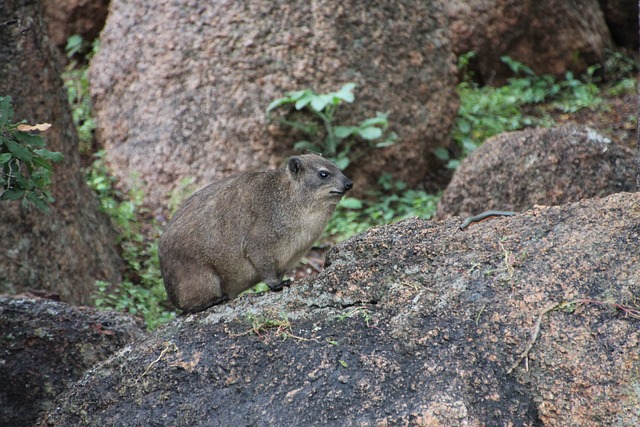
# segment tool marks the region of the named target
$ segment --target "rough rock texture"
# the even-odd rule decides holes
[[[90,41],[98,36],[105,23],[108,11],[109,0],[43,0],[45,22],[47,23],[48,33],[51,40],[59,49],[64,50],[69,37],[76,34],[80,35],[86,40]]]
[[[195,176],[199,185],[237,172],[278,166],[301,135],[266,120],[265,110],[269,103],[289,91],[310,87],[319,92],[339,89],[344,82],[357,82],[356,103],[344,107],[338,121],[351,124],[385,111],[402,141],[395,146],[363,157],[348,170],[358,192],[386,171],[413,185],[426,175],[432,148],[448,145],[448,135],[459,104],[454,89],[456,72],[446,29],[446,19],[440,2],[350,0],[339,4],[326,0],[304,2],[276,1],[215,1],[175,0],[134,2],[114,0],[101,40],[101,48],[91,65],[91,79],[100,141],[104,143],[111,168],[126,185],[132,185],[131,173],[137,174],[151,204],[159,206],[184,176]]]
[[[465,159],[457,170],[439,203],[437,214],[440,219],[454,215],[467,216],[494,209],[502,210],[525,211],[536,204],[555,205],[620,192],[636,190],[637,166],[635,162],[635,150],[616,144],[589,127],[568,124],[546,129],[531,129],[500,134],[488,140]]]
[[[451,40],[456,56],[472,50],[478,55],[471,65],[477,76],[483,83],[502,82],[513,73],[500,60],[501,56],[506,55],[529,66],[537,73],[563,74],[565,70],[584,71],[588,65],[602,62],[606,48],[614,46],[604,17],[597,0],[577,0],[573,1],[557,0],[455,0],[445,3],[450,22]]]
[[[55,165],[51,191],[55,201],[48,213],[23,208],[19,202],[1,201],[0,209],[0,293],[15,293],[30,289],[41,289],[58,293],[65,302],[87,304],[95,289],[94,282],[98,279],[116,283],[120,280],[122,261],[116,249],[115,234],[108,217],[100,212],[95,196],[87,186],[81,167],[78,151],[78,139],[72,119],[66,94],[63,90],[54,48],[46,35],[42,18],[42,3],[37,0],[2,0],[0,4],[0,17],[22,17],[17,23],[0,26],[0,95],[12,97],[15,113],[14,121],[26,120],[31,124],[47,122],[53,125],[43,136],[49,149],[63,153],[65,160]]]
[[[295,426],[322,425],[571,426],[640,425],[640,314],[637,300],[640,290],[640,193],[621,193],[602,199],[593,199],[476,224],[465,231],[458,230],[459,218],[436,223],[413,219],[369,231],[337,246],[329,255],[329,267],[317,277],[304,280],[279,293],[244,297],[208,311],[179,319],[92,370],[65,395],[42,425],[139,425],[154,420],[163,425],[198,426],[210,425]],[[514,366],[531,342],[531,349],[519,365]],[[535,326],[539,318],[541,327],[536,337]]]
[[[116,312],[103,312],[87,308],[75,308],[63,303],[45,300],[22,298],[0,297],[0,377],[2,385],[0,389],[0,426],[32,426],[50,407],[56,397],[70,384],[78,380],[88,368],[104,360],[131,341],[144,335],[142,322]]]
[[[605,17],[606,21],[613,39],[617,45],[637,50],[639,46],[639,2],[636,0],[599,0],[600,5]]]

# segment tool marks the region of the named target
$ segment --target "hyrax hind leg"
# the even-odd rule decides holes
[[[176,298],[175,305],[186,312],[196,312],[204,310],[212,306],[228,301],[229,297],[222,290],[220,277],[214,269],[210,266],[200,266],[193,265],[189,266],[183,266],[177,286]]]

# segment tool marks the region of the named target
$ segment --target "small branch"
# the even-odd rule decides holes
[[[507,374],[511,374],[525,358],[527,358],[539,334],[543,316],[552,311],[558,308],[564,308],[572,305],[581,304],[609,305],[621,311],[626,315],[635,319],[640,319],[640,310],[628,307],[618,303],[585,299],[577,299],[568,302],[556,303],[541,312],[536,321],[532,337],[524,351],[520,355],[515,363],[511,366],[507,372]]]
[[[562,305],[560,303],[556,303],[542,311],[538,317],[534,326],[534,331],[529,343],[523,352],[518,358],[516,362],[511,366],[507,372],[507,374],[511,374],[519,365],[525,358],[527,358],[532,348],[536,341],[540,331],[542,319],[544,315],[557,308]]]
[[[634,309],[615,302],[600,301],[585,299],[577,299],[566,304],[584,304],[605,305],[609,305],[617,309],[622,311],[625,315],[625,316],[629,316],[636,319],[640,319],[640,310]]]
[[[173,343],[172,342],[168,342],[166,346],[162,351],[158,357],[157,359],[150,363],[144,372],[140,376],[136,381],[138,381],[143,377],[146,375],[153,365],[160,361],[165,354],[169,351],[176,351],[178,350],[177,346]]]
[[[15,17],[12,19],[10,19],[0,23],[0,27],[8,26],[11,25],[18,24],[20,23],[20,19],[19,17]]]

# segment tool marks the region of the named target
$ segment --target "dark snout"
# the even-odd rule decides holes
[[[342,186],[341,190],[335,189],[330,192],[331,194],[344,195],[345,193],[353,188],[353,182],[345,176],[342,180]]]

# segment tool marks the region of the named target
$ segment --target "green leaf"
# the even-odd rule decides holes
[[[464,134],[468,134],[471,130],[471,126],[468,121],[459,118],[457,121],[457,127],[460,132]]]
[[[321,153],[322,151],[318,146],[308,141],[304,140],[295,143],[293,149],[299,151],[307,151],[305,150],[311,151],[317,153]]]
[[[277,99],[270,103],[266,110],[268,112],[273,110],[274,109],[286,104],[287,104],[295,102],[289,98],[284,97],[282,98]]]
[[[332,103],[333,103],[333,98],[334,98],[332,94],[325,94],[323,95],[318,95],[314,97],[311,101],[311,106],[314,110],[319,111],[320,111],[324,110],[326,106]]]
[[[355,99],[355,97],[353,93],[352,94],[353,89],[357,86],[355,83],[350,82],[343,85],[341,89],[337,92],[335,94],[336,97],[348,103],[352,103]]]
[[[460,165],[460,161],[458,160],[450,160],[447,165],[447,168],[453,170],[457,169]]]
[[[310,96],[314,94],[313,93],[310,89],[306,89],[304,90],[287,92],[287,99],[291,100],[292,101],[296,101],[306,96]]]
[[[15,131],[13,135],[21,144],[25,145],[34,146],[32,147],[42,148],[46,146],[44,139],[38,135],[33,135],[25,132],[19,131]]]
[[[356,198],[349,197],[345,197],[340,201],[339,205],[343,208],[355,210],[363,209],[363,205],[362,201]]]
[[[8,150],[17,158],[22,161],[27,162],[31,162],[33,157],[31,152],[28,149],[12,140],[8,140],[6,143]]]
[[[380,138],[382,135],[382,131],[380,128],[374,127],[365,127],[367,128],[360,129],[357,133],[363,138],[367,140],[374,140]]]
[[[339,139],[343,139],[353,134],[358,131],[358,128],[353,126],[336,126],[334,129],[334,133],[335,137]]]
[[[299,99],[295,102],[295,106],[296,110],[300,110],[305,107],[311,103],[313,98],[316,95],[311,94],[308,94],[308,95]]]
[[[440,147],[433,150],[433,154],[440,160],[445,161],[449,161],[450,157],[448,150],[442,147]]]
[[[59,162],[63,160],[64,156],[59,152],[53,152],[46,149],[37,149],[33,151],[35,152],[34,153],[43,158],[54,162]]]
[[[346,169],[349,165],[350,164],[350,160],[346,157],[341,157],[343,158],[334,159],[334,163],[342,170]]]
[[[13,157],[14,156],[10,153],[4,153],[0,154],[0,164],[4,164],[9,162]]]
[[[52,171],[53,170],[52,166],[50,162],[40,157],[34,157],[33,160],[33,164],[38,167],[42,168],[48,171]]]
[[[478,148],[478,145],[476,144],[471,140],[467,138],[464,138],[462,141],[463,148],[469,152],[469,153],[473,151]]]
[[[26,198],[22,200],[24,205],[27,200],[30,202],[37,208],[42,211],[47,212],[49,211],[49,208],[45,202],[47,201],[49,202],[53,201],[53,198],[47,194],[45,194],[41,197],[40,197],[32,192],[26,192]],[[27,207],[29,206],[24,206]]]
[[[0,195],[0,200],[18,200],[22,198],[25,194],[25,190],[19,190],[9,189],[5,191]]]
[[[375,144],[376,149],[377,148],[381,148],[388,147],[392,145],[397,141],[398,137],[398,136],[395,132],[391,132],[386,139],[382,141]]]
[[[0,97],[0,129],[5,128],[12,118],[14,113],[11,104],[12,99],[9,95],[5,97]]]
[[[69,58],[71,57],[82,49],[84,45],[84,40],[82,36],[76,34],[69,37],[66,44],[65,49]]]
[[[386,128],[388,125],[388,114],[379,113],[378,112],[376,117],[367,119],[362,122],[361,121],[360,127],[379,126]]]

